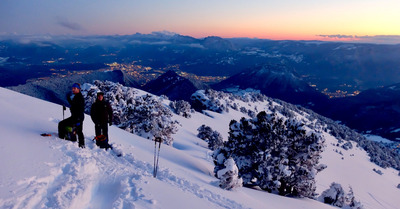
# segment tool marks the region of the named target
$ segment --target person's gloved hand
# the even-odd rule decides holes
[[[68,92],[66,96],[68,101],[70,101],[68,102],[72,101],[75,95],[71,92]]]
[[[112,126],[112,122],[110,120],[109,125],[110,126]]]

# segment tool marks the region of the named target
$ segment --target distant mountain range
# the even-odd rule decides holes
[[[128,86],[139,87],[158,95],[165,94],[172,100],[187,100],[195,90],[209,88],[196,81],[183,78],[172,71],[191,73],[201,76],[226,76],[230,78],[211,86],[211,88],[228,90],[252,88],[258,90],[265,95],[309,108],[325,116],[339,121],[362,132],[369,132],[393,139],[400,138],[399,109],[399,90],[400,72],[400,45],[388,45],[341,43],[314,41],[277,41],[245,38],[227,39],[212,36],[200,39],[176,34],[153,33],[121,36],[48,36],[44,38],[27,36],[0,37],[0,86],[5,86],[27,94],[38,95],[42,98],[58,103],[63,103],[65,91],[69,91],[69,85],[73,82],[92,82],[93,79],[106,80],[123,83]],[[135,79],[123,71],[110,73],[96,72],[108,67],[105,63],[133,63],[137,65],[148,66],[165,74],[141,87],[136,83]],[[357,90],[362,92],[357,96],[338,99],[328,99],[320,93],[324,89],[330,93],[338,90],[352,92]],[[13,87],[24,83],[29,79],[51,76],[55,72],[66,72],[66,79],[55,79],[31,82],[23,86]],[[76,75],[69,77],[67,72],[85,72],[89,70],[94,71],[86,75]]]
[[[181,71],[204,76],[231,76],[248,69],[267,64],[282,64],[292,69],[307,83],[315,85],[319,91],[326,89],[331,92],[338,90],[348,91],[363,90],[389,85],[400,82],[400,45],[390,45],[343,43],[312,41],[276,41],[259,39],[237,38],[228,39],[212,36],[200,39],[171,33],[160,33],[142,34],[138,34],[119,36],[47,36],[42,38],[34,36],[0,36],[0,86],[9,86],[21,84],[27,79],[38,77],[51,73],[51,69],[78,70],[103,68],[105,63],[134,63],[162,70],[174,66]],[[7,81],[17,79],[19,83],[7,83]],[[24,80],[18,79],[22,74]],[[36,71],[40,72],[40,75],[35,75]],[[12,76],[16,73],[20,76]]]

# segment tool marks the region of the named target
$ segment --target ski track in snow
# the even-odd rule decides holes
[[[383,207],[381,208],[387,209],[385,208],[389,208],[384,205],[385,204],[380,203],[382,202],[378,200],[374,195],[369,192],[368,191],[368,195],[380,205]],[[386,205],[389,205],[390,209],[391,208],[396,208],[396,206],[392,205],[390,205],[390,204],[385,202]]]
[[[140,183],[148,183],[148,178],[153,178],[153,165],[143,161],[136,160],[133,154],[124,154],[117,145],[113,144],[115,149],[105,151],[97,147],[91,139],[85,138],[86,148],[84,149],[78,148],[77,143],[64,143],[50,146],[53,149],[59,150],[65,154],[68,159],[67,163],[60,165],[50,165],[52,168],[49,176],[41,178],[31,177],[17,183],[21,188],[14,192],[18,198],[0,199],[0,208],[94,208],[116,208],[131,209],[144,206],[153,207],[157,204],[155,200],[147,198],[140,187]],[[197,197],[208,201],[217,208],[247,208],[242,205],[191,182],[175,175],[167,169],[159,170],[157,179],[169,184]],[[56,137],[51,137],[50,140],[61,140]],[[117,157],[115,153],[122,154],[122,157]]]
[[[192,184],[191,182],[173,175],[168,169],[164,169],[166,170],[161,171],[159,177],[160,179],[178,187],[181,187],[182,190],[187,191],[195,195],[200,198],[205,199],[223,208],[227,208],[229,209],[236,208],[240,209],[241,208],[247,208],[232,200],[225,198],[218,194],[216,194],[209,190],[203,188],[196,184]],[[183,185],[185,186],[180,186]]]

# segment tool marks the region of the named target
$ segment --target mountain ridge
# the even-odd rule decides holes
[[[296,75],[294,71],[283,65],[273,65],[269,64],[243,71],[224,80],[211,86],[217,90],[228,90],[232,88],[246,89],[251,88],[259,91],[267,96],[280,99],[289,102],[289,103],[300,104],[307,107],[311,103],[320,102],[318,101],[324,99],[324,96],[311,87],[297,75]]]

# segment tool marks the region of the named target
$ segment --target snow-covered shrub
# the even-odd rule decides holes
[[[247,109],[244,107],[240,107],[240,112],[245,113],[247,113]]]
[[[324,203],[345,209],[362,209],[364,208],[362,204],[358,201],[355,200],[355,196],[354,195],[353,190],[350,186],[349,191],[346,195],[341,185],[337,183],[333,182],[330,186],[330,188],[322,192],[322,193],[318,198],[318,200]]]
[[[236,188],[241,187],[243,182],[241,178],[238,177],[239,172],[235,162],[233,158],[229,158],[225,160],[224,164],[225,168],[222,169],[217,172],[217,176],[220,180],[220,187],[227,190],[231,190]]]
[[[373,171],[380,175],[383,175],[383,172],[381,170],[373,168]]]
[[[345,206],[342,208],[347,209],[362,209],[364,208],[360,201],[355,200],[354,192],[353,191],[352,187],[350,187],[348,192],[345,197]]]
[[[85,84],[82,93],[85,97],[86,103],[86,112],[90,111],[91,101],[95,101],[97,91],[103,91],[105,100],[109,101],[113,109],[114,119],[113,123],[125,130],[134,133],[138,135],[152,140],[156,137],[161,137],[164,142],[169,145],[172,145],[173,141],[172,134],[177,133],[177,121],[172,120],[172,113],[161,101],[160,97],[157,97],[148,95],[140,95],[136,89],[124,86],[120,84],[107,81],[94,81],[94,85],[89,84]]]
[[[226,105],[222,102],[222,99],[225,98],[226,94],[225,93],[216,91],[211,89],[206,89],[208,90],[199,90],[192,94],[191,99],[192,107],[196,110],[200,112],[203,110],[209,110],[220,113],[225,112],[229,112],[229,110]]]
[[[122,122],[119,126],[121,128],[149,139],[153,139],[155,137],[161,137],[164,142],[169,145],[172,145],[173,141],[172,134],[177,133],[177,122],[172,120],[172,112],[167,108],[158,100],[154,97],[147,95],[136,97],[135,101],[135,105],[129,105],[127,108],[128,120]]]
[[[321,196],[318,199],[324,203],[338,207],[342,208],[345,204],[345,193],[341,185],[337,183],[333,182],[330,186],[330,188],[322,192]]]
[[[187,102],[183,100],[178,100],[180,101],[171,101],[169,105],[174,112],[175,113],[178,115],[182,116],[186,118],[191,118],[191,113],[195,111],[193,109],[192,111],[190,104]]]
[[[212,134],[213,130],[212,131],[211,127],[207,126],[204,124],[197,129],[198,132],[197,137],[198,137],[206,141],[208,141],[208,140]]]
[[[211,129],[211,127],[207,126],[203,124],[203,125],[198,128],[198,137],[208,142],[208,148],[212,150],[214,150],[222,146],[223,146],[223,139],[220,133]]]
[[[248,116],[252,118],[256,117],[256,113],[254,111],[250,110],[249,109],[247,113],[248,115]]]
[[[202,113],[202,110],[208,110],[220,113],[225,112],[229,112],[230,108],[234,110],[239,111],[250,116],[250,117],[254,117],[259,112],[256,105],[253,109],[248,109],[252,107],[251,106],[250,102],[263,102],[271,99],[266,96],[262,94],[258,91],[249,89],[245,90],[236,91],[235,93],[228,93],[220,91],[216,91],[211,89],[205,90],[199,90],[192,94],[191,99],[191,103],[193,108],[198,111]],[[251,107],[244,107],[239,104],[244,103]]]
[[[325,164],[320,164],[315,167],[318,172],[319,172],[327,168],[328,166]]]
[[[315,181],[316,169],[324,144],[324,139],[314,133],[307,133],[301,124],[294,119],[287,119],[279,118],[276,113],[268,115],[263,111],[258,114],[256,118],[250,119],[243,118],[239,121],[232,120],[230,124],[229,138],[222,148],[215,150],[213,154],[215,166],[214,172],[222,169],[225,159],[232,157],[235,161],[239,169],[239,174],[243,179],[244,184],[257,186],[270,192],[275,192],[284,195],[292,195],[302,197],[313,197],[316,188]]]
[[[348,141],[341,146],[341,147],[346,150],[352,149],[353,147],[352,143],[349,141]]]

